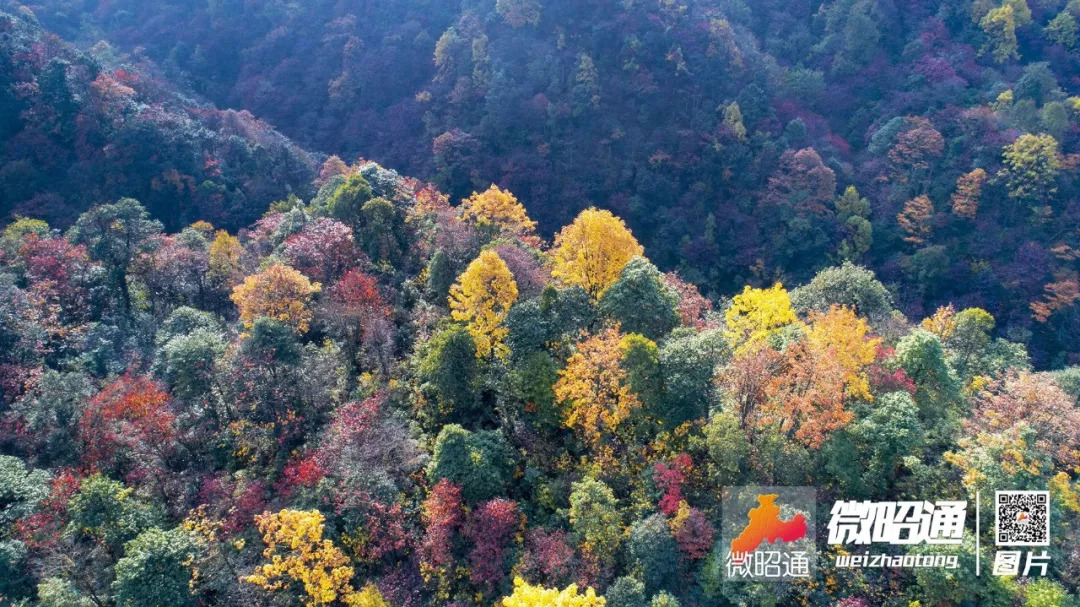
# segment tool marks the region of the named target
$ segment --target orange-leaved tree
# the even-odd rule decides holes
[[[453,319],[467,324],[466,328],[476,344],[476,356],[483,359],[493,353],[500,359],[509,353],[503,342],[509,331],[501,323],[518,296],[517,286],[513,276],[506,264],[496,252],[486,249],[475,259],[452,287],[448,299]]]
[[[897,222],[906,235],[902,240],[918,247],[925,243],[931,236],[933,227],[932,223],[934,211],[934,207],[931,200],[927,196],[923,195],[906,202],[902,210],[897,216]]]
[[[644,250],[621,219],[606,210],[591,208],[581,212],[572,224],[565,227],[556,235],[552,257],[553,268],[552,275],[566,283],[582,287],[596,299],[617,280],[624,266],[635,256],[643,255]]]
[[[983,168],[977,168],[972,171],[958,178],[956,183],[957,188],[951,199],[953,214],[966,219],[974,219],[978,212],[983,187],[989,175]]]
[[[780,356],[778,367],[763,389],[765,397],[756,419],[757,427],[772,427],[810,448],[820,447],[834,431],[848,425],[854,414],[844,408],[844,396],[846,371],[836,358],[815,348],[806,339],[789,344]]]
[[[1045,323],[1049,321],[1052,315],[1061,310],[1071,309],[1080,299],[1080,282],[1075,278],[1068,278],[1061,281],[1050,283],[1044,286],[1044,296],[1039,300],[1030,304],[1033,316],[1038,322]]]
[[[820,354],[831,358],[842,368],[846,395],[869,401],[873,401],[866,370],[875,361],[877,349],[882,340],[870,335],[871,329],[866,320],[857,316],[852,309],[844,306],[832,305],[826,314],[815,311],[810,313],[810,325],[808,331],[808,337],[812,346],[818,349]]]
[[[627,371],[622,366],[624,351],[623,336],[616,327],[610,327],[597,334],[586,338],[576,344],[576,351],[569,359],[565,368],[559,372],[559,378],[554,387],[556,399],[568,405],[563,418],[566,426],[575,430],[593,450],[599,461],[608,461],[614,454],[614,446],[623,443],[620,427],[642,404],[630,388]]]
[[[257,274],[248,277],[239,285],[234,288],[231,299],[238,307],[241,320],[246,328],[251,328],[258,317],[266,317],[276,320],[288,326],[298,333],[306,333],[313,315],[310,306],[312,296],[321,290],[320,284],[311,282],[300,272],[284,264],[274,264]]]

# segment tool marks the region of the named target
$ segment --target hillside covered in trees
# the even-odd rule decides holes
[[[1080,590],[1080,205],[1077,198],[1080,128],[1079,3],[1050,0],[764,2],[507,0],[450,2],[37,1],[24,5],[0,0],[0,537],[0,605],[17,607],[291,606],[716,607],[732,605],[1070,606]],[[833,500],[982,500],[982,541],[930,548],[959,557],[960,569],[828,569],[802,582],[730,583],[724,577],[721,488],[748,485],[815,486],[819,511],[807,513],[822,538]],[[992,495],[998,489],[1049,490],[1052,563],[1045,577],[987,576],[994,543]],[[818,559],[829,562],[842,548],[818,543]],[[883,547],[900,555],[928,550],[918,545]]]
[[[126,196],[138,198],[154,216],[174,230],[201,218],[236,229],[256,220],[272,202],[293,193],[308,196],[319,161],[246,111],[220,110],[205,102],[179,93],[147,64],[122,65],[114,61],[104,44],[85,54],[38,26],[27,10],[0,14],[0,216],[34,216],[64,227],[93,204]]]
[[[285,200],[236,235],[201,221],[170,234],[133,198],[93,207],[63,233],[25,217],[7,226],[0,240],[2,432],[2,596],[12,604],[63,605],[469,605],[550,592],[596,591],[612,606],[790,603],[801,595],[816,604],[959,604],[973,596],[994,606],[1075,591],[1080,580],[1079,521],[1080,372],[1032,372],[1024,345],[993,337],[995,319],[982,309],[943,307],[926,319],[908,321],[871,271],[849,263],[824,270],[800,287],[748,288],[716,307],[676,274],[658,271],[624,223],[606,210],[586,209],[546,245],[514,195],[494,186],[454,207],[432,186],[367,163],[328,167],[312,201]],[[716,535],[720,487],[748,484],[816,485],[823,499],[971,498],[976,490],[1050,487],[1053,499],[1054,576],[1027,584],[927,569],[911,575],[851,573],[802,584],[722,584],[723,546]],[[974,543],[953,547],[970,575]]]
[[[712,297],[732,294],[748,283],[765,286],[776,280],[804,282],[828,264],[848,260],[872,267],[896,295],[899,308],[917,318],[951,302],[990,310],[1011,338],[1028,343],[1039,367],[1076,363],[1078,211],[1076,197],[1080,4],[1072,0],[746,0],[494,0],[381,2],[316,0],[308,3],[174,0],[33,0],[29,6],[46,26],[89,47],[104,41],[129,62],[153,61],[165,76],[222,106],[249,110],[309,148],[352,161],[358,154],[406,174],[433,181],[456,201],[494,182],[518,195],[548,237],[591,204],[622,215],[659,267],[678,271]]]

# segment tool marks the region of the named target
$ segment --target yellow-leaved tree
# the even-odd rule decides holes
[[[303,587],[305,607],[325,605],[346,605],[352,607],[383,607],[387,605],[376,588],[370,585],[358,592],[350,585],[355,570],[350,566],[348,556],[330,540],[323,538],[324,517],[318,510],[304,511],[286,509],[275,513],[265,513],[254,518],[266,545],[263,555],[268,561],[256,567],[252,575],[244,577],[243,581],[254,584],[269,592],[288,591],[296,584]]]
[[[556,236],[554,243],[552,275],[566,283],[583,287],[592,297],[597,298],[616,281],[625,265],[635,256],[643,255],[644,250],[622,220],[608,211],[590,208],[581,212],[572,224],[564,227]]]
[[[320,284],[312,282],[300,272],[286,265],[274,264],[258,274],[249,276],[239,285],[235,287],[230,298],[238,307],[241,320],[246,328],[251,328],[258,317],[266,317],[276,320],[290,327],[298,333],[307,333],[313,314],[310,308],[312,296],[321,290]]]
[[[746,286],[741,294],[734,296],[732,304],[725,314],[727,329],[726,336],[738,354],[761,344],[778,329],[797,321],[797,317],[791,305],[789,294],[779,282],[769,289],[758,289]]]
[[[241,276],[241,258],[244,251],[239,239],[224,230],[217,230],[209,249],[209,269],[208,276],[214,283],[232,286]]]
[[[500,603],[502,607],[603,607],[607,604],[603,596],[597,596],[593,588],[587,588],[583,594],[578,594],[578,585],[572,584],[562,590],[545,588],[538,585],[530,585],[518,576],[514,580],[514,590],[510,596],[504,597]]]
[[[883,340],[871,336],[871,329],[866,320],[857,316],[852,309],[844,306],[832,305],[827,313],[811,312],[808,336],[810,342],[822,355],[830,357],[842,368],[845,393],[849,396],[863,399],[869,401],[873,400],[866,371],[876,358],[877,347]]]
[[[448,300],[453,319],[464,323],[476,345],[476,354],[479,359],[494,354],[501,359],[509,352],[503,341],[509,331],[501,324],[513,303],[517,300],[518,292],[515,280],[506,264],[497,253],[491,250],[485,250],[474,260],[451,288]]]
[[[462,219],[479,227],[493,229],[499,233],[527,240],[536,241],[535,234],[536,223],[529,218],[525,209],[511,192],[501,189],[494,185],[482,193],[474,193],[461,204]]]
[[[951,303],[946,306],[939,307],[932,316],[924,319],[920,324],[922,328],[938,336],[943,342],[949,338],[956,329],[956,312],[955,308]]]
[[[630,389],[627,372],[621,364],[624,352],[623,336],[616,327],[610,327],[577,343],[576,351],[569,359],[565,368],[559,372],[559,378],[554,387],[555,398],[568,405],[564,414],[564,424],[578,433],[590,445],[599,462],[610,462],[616,448],[621,445],[619,428],[642,403]]]
[[[373,584],[368,584],[358,592],[350,596],[347,604],[351,607],[391,607],[390,603],[386,601],[377,587]]]

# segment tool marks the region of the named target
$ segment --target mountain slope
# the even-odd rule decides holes
[[[271,203],[294,193],[306,196],[317,165],[314,158],[247,112],[220,111],[207,104],[179,94],[148,68],[110,69],[109,48],[100,46],[95,52],[80,52],[42,28],[26,13],[0,13],[0,165],[0,215],[20,214],[46,218],[56,226],[65,226],[90,205],[130,196],[144,203],[154,216],[174,228],[201,218],[232,229],[246,224],[261,215]]]
[[[357,154],[436,183],[456,201],[495,182],[517,194],[548,235],[586,206],[595,203],[623,215],[659,266],[676,269],[713,297],[731,294],[745,283],[805,282],[820,268],[847,259],[872,267],[897,296],[900,309],[915,318],[946,304],[984,307],[996,316],[1000,333],[1028,343],[1039,366],[1055,366],[1078,360],[1071,336],[1080,331],[1080,239],[1076,168],[1080,141],[1080,51],[1076,29],[1080,3],[1060,0],[920,3],[868,0],[741,2],[737,0],[652,1],[348,2],[258,2],[38,0],[31,7],[49,27],[89,45],[106,38],[131,62],[154,61],[166,75],[225,107],[246,108],[313,149],[353,159]]]

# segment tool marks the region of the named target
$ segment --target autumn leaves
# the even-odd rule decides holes
[[[579,432],[595,452],[609,454],[617,429],[641,403],[630,390],[626,372],[619,366],[623,355],[622,336],[615,324],[592,336],[583,336],[554,387],[556,398],[569,404],[563,423]],[[580,287],[595,301],[616,281],[629,261],[644,250],[620,219],[605,210],[591,208],[584,211],[556,236],[553,249],[548,253],[552,276],[565,285]],[[509,330],[502,324],[518,296],[517,284],[508,266],[494,250],[486,249],[474,260],[451,288],[448,301],[453,319],[464,324],[475,344],[477,358],[505,359],[511,352],[504,342]],[[463,203],[462,220],[504,236],[540,242],[534,235],[535,223],[529,220],[522,205],[510,194],[493,186],[483,194],[475,194]]]
[[[369,585],[358,591],[350,584],[355,573],[348,556],[330,540],[323,537],[325,519],[318,510],[307,511],[286,509],[275,513],[265,513],[254,517],[266,547],[263,554],[268,560],[242,579],[272,593],[294,585],[303,589],[306,606],[327,605],[338,603],[353,607],[389,607],[374,585]]]
[[[594,298],[599,298],[607,288],[613,284],[626,264],[635,256],[643,255],[644,250],[621,220],[605,210],[591,208],[582,212],[573,223],[563,229],[555,238],[555,249],[553,253],[553,276],[569,284],[580,286]]]
[[[313,316],[310,306],[312,296],[321,290],[319,283],[311,283],[301,272],[282,264],[274,264],[262,272],[248,277],[234,289],[230,299],[238,306],[241,320],[246,328],[251,329],[257,318],[266,317],[285,324],[299,334],[306,333]]]
[[[763,289],[748,287],[734,297],[724,316],[728,353],[715,360],[719,373],[715,381],[728,396],[734,412],[746,431],[772,429],[811,448],[819,446],[835,431],[845,426],[854,416],[844,407],[847,400],[872,401],[867,375],[881,340],[872,336],[869,325],[850,308],[838,306],[810,313],[804,321],[796,314],[787,291],[779,284]],[[635,296],[620,304],[600,305],[603,321],[582,334],[558,373],[552,390],[560,406],[562,425],[573,430],[586,447],[592,465],[613,464],[625,458],[636,420],[645,414],[648,387],[632,378],[661,375],[652,340],[664,337],[666,330],[652,336],[625,335],[618,320],[629,317],[622,308],[642,305],[651,293],[674,309],[678,298],[667,285],[647,272],[637,272]],[[558,234],[546,257],[553,277],[565,287],[580,287],[595,302],[606,303],[608,290],[617,283],[632,260],[644,251],[620,219],[606,211],[593,208],[584,211]],[[471,263],[450,290],[449,303],[453,320],[463,324],[475,344],[477,359],[505,359],[510,353],[504,321],[519,296],[512,271],[493,249],[486,249]],[[534,225],[513,196],[494,187],[465,201],[462,219],[509,237],[533,237]]]
[[[870,326],[850,308],[833,305],[825,312],[810,312],[807,324],[799,320],[783,287],[778,284],[769,289],[745,288],[726,311],[727,337],[734,350],[733,360],[722,370],[720,378],[733,402],[744,429],[774,429],[808,447],[817,448],[835,431],[851,421],[853,414],[845,408],[845,398],[855,398],[872,402],[866,370],[874,363],[880,339],[870,336]]]
[[[953,215],[969,221],[977,218],[986,186],[1003,185],[1009,199],[1015,202],[1012,215],[1018,217],[1030,212],[1033,218],[1050,216],[1053,212],[1051,205],[1057,192],[1057,179],[1064,166],[1059,142],[1051,134],[1024,134],[1003,149],[1002,158],[1003,167],[993,179],[984,168],[976,168],[956,179],[956,188],[950,200]],[[922,194],[906,202],[895,218],[902,231],[904,242],[919,248],[932,240],[935,224],[935,207],[929,196]],[[889,154],[895,166],[901,158],[912,167],[925,167],[927,156],[940,156],[942,149],[941,136],[905,137],[920,130],[934,130],[927,123],[915,128],[901,136],[900,142]],[[1013,103],[1010,91],[998,98],[1003,106]]]
[[[614,283],[625,265],[635,256],[643,254],[643,249],[620,219],[605,210],[591,208],[582,212],[574,222],[565,228],[556,236],[554,249],[550,253],[551,274],[565,284],[579,286],[595,299]],[[464,323],[475,343],[478,358],[493,356],[503,358],[510,352],[503,342],[508,332],[502,323],[518,296],[517,284],[508,266],[495,251],[488,249],[481,253],[451,287],[449,303],[453,319]],[[492,230],[498,234],[539,243],[534,232],[536,224],[528,218],[522,205],[510,194],[493,186],[482,194],[474,194],[462,204],[462,219],[483,229]]]
[[[503,359],[509,352],[503,342],[509,331],[501,324],[518,296],[517,285],[505,262],[493,250],[485,250],[472,262],[451,288],[449,301],[452,317],[455,321],[464,322],[475,343],[477,357],[484,358],[494,355]]]
[[[432,288],[435,262],[413,284],[427,285],[430,308],[448,306],[428,327],[431,336],[416,346],[414,411],[434,442],[423,509],[422,575],[440,597],[479,591],[513,605],[556,597],[567,601],[584,596],[567,580],[526,575],[511,590],[507,582],[523,517],[530,516],[517,486],[517,434],[504,428],[521,428],[555,447],[551,470],[573,480],[568,515],[582,558],[598,571],[618,565],[598,560],[601,554],[617,555],[625,531],[610,523],[609,509],[586,507],[586,502],[607,502],[605,492],[622,492],[658,461],[673,461],[701,431],[716,439],[718,456],[733,472],[709,473],[713,486],[734,483],[747,465],[735,453],[764,453],[768,440],[814,450],[856,419],[854,402],[871,403],[870,368],[878,362],[880,341],[854,309],[828,303],[849,300],[829,297],[824,305],[796,306],[782,285],[745,289],[716,314],[694,288],[658,270],[642,256],[643,248],[618,217],[597,208],[584,211],[545,249],[522,205],[508,192],[494,187],[472,196],[439,218],[448,234],[464,227],[480,235],[475,248],[455,259],[443,288]],[[348,602],[361,591],[343,551],[322,538],[317,512],[282,510],[257,519],[267,549],[263,563],[248,580],[273,592],[290,583],[315,601]],[[297,333],[323,331],[311,315],[320,275],[266,263],[261,271],[242,281],[232,295],[244,323],[268,316]],[[707,516],[672,491],[661,517],[646,517],[634,527],[642,538],[626,553],[631,560],[647,560],[641,548],[656,538],[693,561],[706,557],[711,542],[691,542],[706,536]],[[377,296],[376,284],[356,283],[354,300]],[[859,314],[875,316],[870,295],[858,295]],[[342,279],[322,297],[332,297],[353,279]]]

